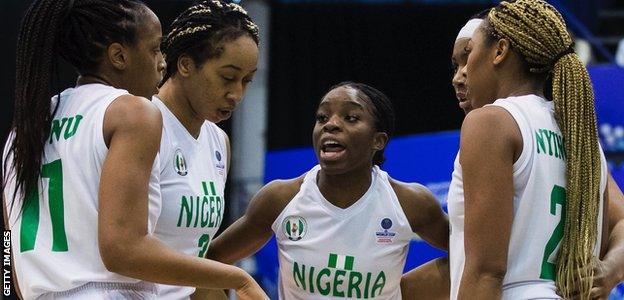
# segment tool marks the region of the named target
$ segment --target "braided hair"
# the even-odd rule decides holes
[[[378,132],[382,132],[386,133],[389,140],[394,133],[395,125],[395,114],[392,102],[390,100],[384,93],[371,86],[361,83],[347,81],[335,85],[330,88],[328,92],[340,87],[345,87],[353,89],[357,92],[357,97],[367,103],[371,104],[372,111],[375,122],[375,128]],[[375,165],[382,166],[385,161],[384,148],[375,152],[373,159],[373,164]]]
[[[259,41],[259,34],[258,27],[251,19],[245,10],[237,4],[216,0],[200,1],[180,14],[173,23],[171,31],[165,38],[161,46],[167,65],[166,72],[161,85],[178,71],[177,60],[183,55],[188,55],[199,66],[209,59],[220,56],[224,50],[220,47],[222,42],[232,41],[242,36],[246,35],[252,38],[257,45]]]
[[[137,21],[140,10],[148,10],[145,5],[135,0],[35,0],[27,11],[22,21],[18,36],[16,66],[15,105],[12,127],[13,140],[7,153],[12,156],[15,179],[15,187],[11,209],[18,191],[24,196],[24,208],[28,203],[27,191],[36,191],[39,179],[44,152],[44,142],[50,134],[50,128],[57,106],[52,111],[50,97],[60,92],[58,64],[59,56],[66,60],[82,75],[95,74],[108,46],[115,41],[128,45],[135,45],[137,37]],[[5,159],[5,176],[9,175]],[[3,187],[9,177],[4,177]]]
[[[588,299],[593,282],[594,271],[591,267],[594,257],[593,252],[597,237],[597,229],[600,200],[601,159],[598,143],[593,89],[586,69],[578,57],[572,50],[572,39],[566,29],[566,25],[561,15],[553,6],[542,0],[519,0],[512,2],[502,2],[489,13],[485,27],[489,41],[503,38],[510,41],[511,47],[524,59],[527,70],[531,73],[548,78],[552,87],[552,99],[555,105],[555,117],[565,139],[566,165],[566,201],[564,207],[565,224],[562,243],[557,259],[556,270],[542,270],[542,277],[555,278],[558,291],[564,298],[570,298],[575,287],[579,287],[582,299]]]

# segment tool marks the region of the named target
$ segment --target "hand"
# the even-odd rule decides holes
[[[593,265],[594,271],[594,279],[592,288],[590,293],[591,299],[608,299],[611,292],[618,283],[613,264],[608,264],[603,261],[596,259]]]
[[[237,299],[244,300],[268,300],[269,298],[267,295],[258,284],[251,276],[247,275],[247,279],[243,285],[236,290]]]
[[[603,300],[607,300],[612,290],[617,286],[618,282],[616,271],[611,264],[607,263],[598,259],[594,259],[593,263],[588,266],[588,268],[592,268],[594,275],[592,287],[590,290],[590,295],[589,299]],[[577,286],[572,295],[572,300],[582,299]],[[583,277],[582,282],[586,283],[588,279]]]

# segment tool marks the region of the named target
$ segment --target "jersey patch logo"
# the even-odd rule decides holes
[[[222,160],[222,156],[220,152],[217,150],[215,150],[215,156],[216,160],[215,167],[220,170],[218,170],[219,174],[223,176],[224,174],[225,164],[220,160]]]
[[[392,220],[389,218],[385,218],[381,220],[380,224],[382,231],[379,231],[375,232],[376,239],[376,243],[379,244],[389,244],[393,243],[393,240],[396,235],[396,232],[388,231],[392,228],[393,224]]]
[[[296,241],[300,240],[304,237],[307,232],[307,224],[306,220],[302,217],[298,216],[289,216],[285,218],[283,223],[284,233],[291,241]]]
[[[175,150],[174,161],[174,169],[179,175],[184,176],[188,174],[187,165],[185,159],[180,149]]]

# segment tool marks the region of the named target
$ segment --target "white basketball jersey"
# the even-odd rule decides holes
[[[160,161],[160,185],[162,197],[162,211],[156,226],[155,235],[171,248],[189,255],[204,257],[210,243],[217,231],[222,221],[224,208],[224,190],[226,178],[227,152],[225,134],[216,124],[206,121],[202,126],[199,136],[196,140],[159,98],[153,97],[153,101],[160,110],[163,117],[163,130],[159,157]],[[166,285],[158,285],[159,299],[186,299],[195,291],[195,287],[186,287]]]
[[[10,215],[10,225],[16,272],[22,294],[27,299],[33,299],[43,294],[69,290],[91,282],[136,283],[140,281],[107,271],[101,259],[98,247],[98,192],[102,165],[108,151],[103,134],[103,123],[105,112],[111,102],[129,92],[100,84],[89,84],[64,90],[60,96],[61,100],[53,120],[50,135],[45,143],[41,174],[41,186],[26,193],[32,203],[22,209],[22,200],[17,200]],[[149,205],[148,228],[151,233],[160,210],[160,197],[158,183],[158,158],[152,168],[149,184]],[[15,173],[11,169],[4,196],[9,207],[15,188]],[[3,157],[12,165],[12,156],[6,156],[13,138],[12,134],[7,143]],[[58,100],[56,95],[52,100],[53,106]],[[19,193],[17,199],[22,199]]]
[[[369,299],[401,299],[400,282],[410,240],[414,235],[396,195],[389,182],[387,173],[375,166],[372,171],[372,180],[370,188],[357,202],[345,209],[339,208],[333,205],[323,197],[316,184],[317,176],[320,166],[316,166],[307,173],[299,191],[279,215],[272,226],[277,242],[280,268],[279,299],[337,299],[346,298]]]
[[[565,220],[562,215],[566,201],[566,155],[563,136],[555,120],[553,103],[535,95],[526,95],[498,100],[491,105],[505,108],[516,121],[522,135],[523,143],[522,153],[513,165],[513,182],[514,186],[513,209],[513,219],[508,252],[507,271],[503,283],[503,299],[559,299],[554,282],[556,271],[555,265],[561,242]],[[450,246],[451,299],[457,299],[465,259],[464,238],[464,198],[462,172],[458,154],[454,166],[454,170],[448,196],[448,207],[451,226]],[[606,161],[601,151],[600,209],[595,254],[599,253],[601,241],[603,210],[603,197],[606,185],[607,171]]]

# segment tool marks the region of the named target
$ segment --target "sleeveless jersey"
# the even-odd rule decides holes
[[[162,211],[156,226],[155,235],[171,248],[189,255],[204,257],[210,243],[217,231],[221,223],[224,209],[224,188],[227,175],[226,173],[227,153],[225,133],[213,123],[207,121],[202,125],[199,136],[196,140],[159,98],[153,96],[153,101],[160,110],[163,117],[163,127],[159,158],[160,158],[160,185],[162,197]],[[185,299],[194,292],[195,287],[186,287],[166,285],[158,285],[159,299]]]
[[[91,282],[139,283],[139,280],[126,277],[107,271],[101,259],[98,247],[98,191],[102,166],[108,151],[103,134],[103,122],[106,109],[114,100],[129,92],[100,84],[87,84],[61,92],[59,105],[53,120],[50,135],[45,142],[40,184],[37,189],[31,189],[27,194],[31,204],[22,208],[22,200],[16,200],[10,215],[10,224],[16,273],[23,296],[27,299],[32,299],[46,293],[66,291]],[[158,184],[158,159],[156,159],[151,172],[148,195],[149,203],[148,230],[152,232],[160,210],[160,196]],[[15,188],[15,171],[8,167],[7,188],[4,192],[7,208],[11,205]],[[13,139],[12,134],[6,144],[3,157],[8,160],[8,166],[12,166],[12,155],[8,157],[8,150]],[[52,98],[52,108],[58,100],[56,96]],[[20,193],[15,199],[21,199]]]
[[[515,120],[520,130],[523,141],[522,153],[513,165],[513,182],[514,186],[513,209],[513,219],[508,250],[507,272],[503,282],[503,299],[559,299],[554,282],[556,271],[555,263],[559,250],[565,222],[562,213],[565,204],[566,172],[566,155],[563,136],[559,127],[555,121],[553,103],[535,95],[526,95],[496,100],[492,105],[504,108]],[[457,299],[465,259],[464,238],[464,198],[462,172],[458,154],[454,164],[454,170],[448,196],[448,207],[451,226],[450,246],[451,299]],[[598,255],[601,241],[604,193],[606,185],[607,171],[606,161],[601,151],[600,209],[595,253]]]
[[[410,241],[414,234],[385,172],[375,166],[372,170],[372,182],[368,190],[357,202],[345,209],[336,207],[323,197],[316,183],[319,165],[307,173],[299,191],[279,215],[272,225],[277,241],[280,268],[279,299],[339,299],[346,298],[369,299],[401,299],[400,282]]]

